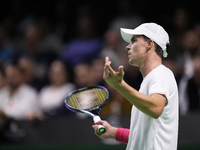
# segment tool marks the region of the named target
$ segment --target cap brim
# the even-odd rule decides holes
[[[128,43],[131,43],[132,36],[135,35],[142,35],[142,33],[140,33],[137,31],[132,29],[120,28],[122,38],[124,38],[122,39]]]

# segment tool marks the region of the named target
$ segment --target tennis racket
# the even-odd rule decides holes
[[[99,113],[103,106],[108,102],[109,98],[109,93],[107,89],[105,87],[101,86],[93,86],[91,87],[87,87],[79,89],[76,90],[68,94],[65,100],[64,101],[65,105],[69,110],[86,114],[93,118],[94,123],[95,123],[102,119],[99,117]],[[107,131],[105,129],[102,125],[98,125],[98,130],[96,131],[100,134],[102,134]]]

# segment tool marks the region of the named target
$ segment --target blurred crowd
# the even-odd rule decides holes
[[[20,15],[20,0],[12,2],[14,12],[4,17],[0,22],[0,122],[0,133],[4,130],[10,120],[26,120],[32,122],[35,120],[42,120],[61,115],[72,115],[65,107],[63,102],[68,93],[78,88],[96,85],[102,85],[108,88],[110,95],[110,102],[101,110],[101,115],[114,115],[130,114],[131,104],[127,101],[117,92],[111,87],[105,83],[102,76],[103,72],[105,56],[109,56],[112,62],[112,66],[116,71],[119,65],[123,65],[125,73],[124,79],[133,87],[138,90],[142,81],[142,77],[137,67],[129,66],[127,57],[126,44],[122,39],[119,31],[120,27],[129,28],[134,28],[143,23],[149,21],[156,21],[166,29],[170,36],[170,48],[168,51],[169,56],[163,60],[163,64],[170,68],[173,72],[176,78],[179,87],[180,115],[186,115],[189,113],[198,113],[200,109],[199,107],[200,93],[200,25],[198,21],[193,21],[190,13],[184,8],[176,8],[168,23],[166,23],[162,20],[149,20],[145,16],[139,15],[132,10],[130,1],[126,0],[117,1],[116,7],[117,15],[110,14],[104,15],[101,21],[97,21],[100,17],[90,5],[82,5],[76,8],[73,17],[67,14],[69,9],[68,2],[64,0],[60,0],[55,3],[50,16],[54,16],[53,20],[47,15],[35,16],[32,14]]]

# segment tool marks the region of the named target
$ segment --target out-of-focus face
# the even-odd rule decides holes
[[[39,47],[39,45],[41,41],[41,35],[38,28],[35,26],[31,26],[27,28],[25,32],[26,45],[28,50],[29,50],[29,52],[33,53],[37,52],[37,51]]]
[[[145,57],[147,50],[147,43],[142,36],[133,36],[131,40],[131,43],[125,48],[128,50],[128,54],[129,64],[134,66],[138,66],[142,63],[141,62]]]
[[[81,87],[91,86],[92,85],[94,80],[93,73],[91,71],[91,67],[87,64],[81,64],[77,65],[74,69],[75,81],[78,86]]]
[[[65,66],[61,61],[54,61],[51,65],[49,72],[49,77],[51,84],[55,85],[56,86],[60,86],[64,84],[67,80],[67,74]]]
[[[6,78],[8,85],[12,88],[16,88],[22,84],[23,80],[23,76],[19,69],[20,68],[15,67],[17,66],[13,66],[9,65],[11,66],[7,66],[6,71]]]
[[[93,75],[94,75],[94,80],[95,80],[97,84],[101,82],[102,80],[103,82],[103,75],[104,61],[103,59],[95,59],[92,64],[92,67],[91,67]]]
[[[192,50],[196,51],[199,47],[200,43],[200,40],[197,34],[198,33],[196,33],[193,31],[190,31],[186,32],[184,37],[183,44],[186,50],[189,51],[194,51]]]
[[[114,30],[108,30],[105,34],[105,38],[104,36],[105,40],[105,44],[109,47],[114,49],[114,51],[117,45],[118,47],[121,40],[120,34]]]
[[[30,59],[26,58],[21,58],[19,61],[19,66],[23,71],[23,79],[25,83],[31,83],[32,82],[34,78],[34,74],[33,65]]]

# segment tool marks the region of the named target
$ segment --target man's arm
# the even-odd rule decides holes
[[[164,108],[167,101],[166,97],[163,95],[155,93],[150,96],[143,94],[139,92],[127,84],[123,79],[124,75],[123,66],[119,66],[118,72],[115,72],[110,65],[111,65],[111,62],[108,57],[106,57],[103,77],[106,82],[113,87],[123,96],[136,107],[141,111],[147,115],[148,115],[154,118],[158,118],[162,113]]]
[[[150,96],[143,94],[139,92],[130,86],[123,80],[121,84],[118,84],[120,85],[116,87],[116,90],[120,93],[136,107],[141,111],[147,115],[148,115],[154,118],[158,118],[162,113],[167,101],[166,97],[163,95],[155,93]]]

